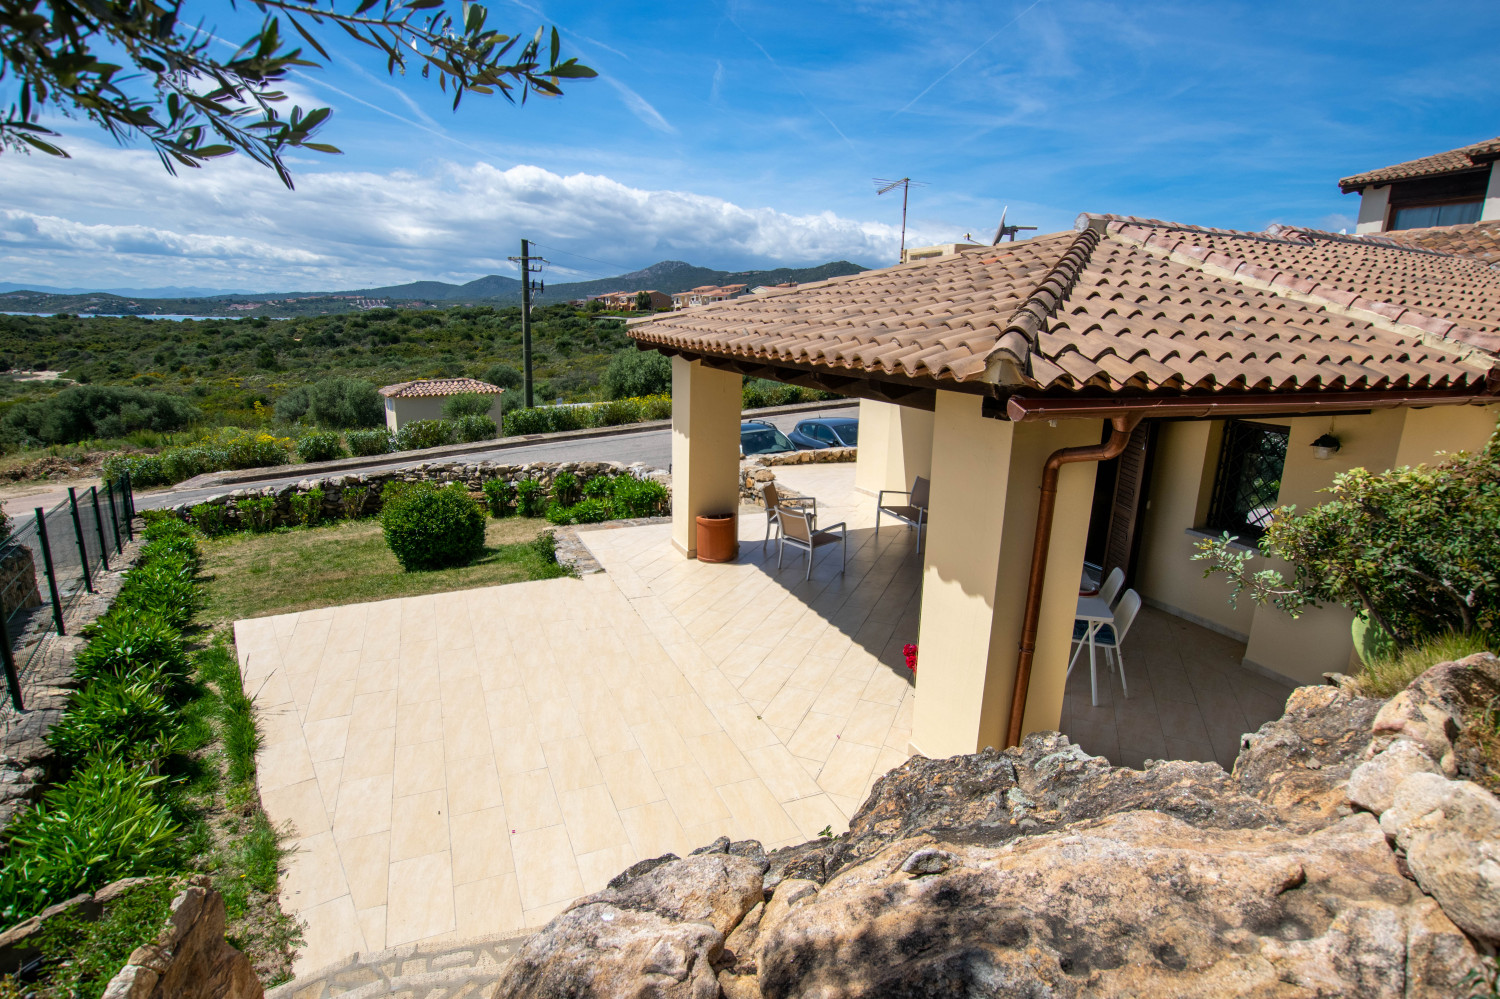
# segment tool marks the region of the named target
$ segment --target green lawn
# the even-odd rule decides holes
[[[345,522],[309,529],[283,529],[266,534],[239,533],[203,542],[207,603],[198,620],[214,626],[236,620],[331,606],[486,586],[566,575],[568,570],[538,554],[531,543],[549,524],[541,518],[509,518],[487,521],[485,553],[471,566],[427,572],[404,572],[386,545],[378,520]]]

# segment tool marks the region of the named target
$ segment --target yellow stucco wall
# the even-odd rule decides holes
[[[931,478],[934,413],[871,400],[861,400],[859,404],[859,448],[856,466],[855,487],[874,496],[884,489],[908,490],[917,475]]]
[[[1437,452],[1476,451],[1483,447],[1495,430],[1500,417],[1500,405],[1486,406],[1438,407],[1407,410],[1401,441],[1396,454],[1395,465],[1411,465],[1433,461]]]
[[[1059,447],[1098,443],[1098,421],[1061,421],[1056,428],[1044,424],[1016,424],[982,417],[979,397],[940,391],[934,416],[931,517],[925,559],[919,643],[920,651],[913,746],[925,755],[941,757],[1005,744],[1043,463]],[[1059,483],[1059,500],[1026,723],[1028,730],[1057,728],[1095,466],[1081,464],[1065,467]]]
[[[704,367],[700,363],[672,357],[672,415],[673,545],[689,557],[696,557],[696,517],[704,514],[739,511],[738,463],[742,381],[739,375]]]

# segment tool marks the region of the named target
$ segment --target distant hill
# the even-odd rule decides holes
[[[432,281],[338,291],[256,293],[170,294],[194,289],[148,289],[162,294],[131,293],[127,290],[85,291],[0,283],[0,311],[149,314],[173,314],[203,316],[281,317],[351,311],[354,298],[384,301],[395,307],[405,303],[446,306],[463,304],[520,305],[522,284],[516,279],[498,275],[488,275],[463,284]],[[743,283],[750,286],[810,282],[863,272],[867,268],[842,260],[811,267],[731,272],[700,267],[681,261],[662,261],[640,270],[605,279],[551,284],[533,298],[537,304],[559,303],[614,291],[656,290],[670,295],[699,286]]]

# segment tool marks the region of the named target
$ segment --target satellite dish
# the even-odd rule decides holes
[[[993,241],[991,246],[996,246],[1002,239],[1005,233],[1006,227],[1005,223],[1008,212],[1008,205],[1002,210],[1002,216]]]

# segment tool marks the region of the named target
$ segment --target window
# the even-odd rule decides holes
[[[1397,208],[1393,213],[1390,229],[1395,230],[1455,225],[1480,221],[1482,201],[1465,202],[1433,205],[1420,205]]]
[[[810,434],[813,438],[819,441],[830,444],[834,444],[834,436],[830,428],[823,424],[813,423],[809,425]]]
[[[1257,541],[1263,533],[1278,498],[1289,439],[1289,428],[1244,421],[1229,421],[1225,426],[1222,450],[1211,501],[1208,526],[1216,531],[1226,531],[1245,541]]]

